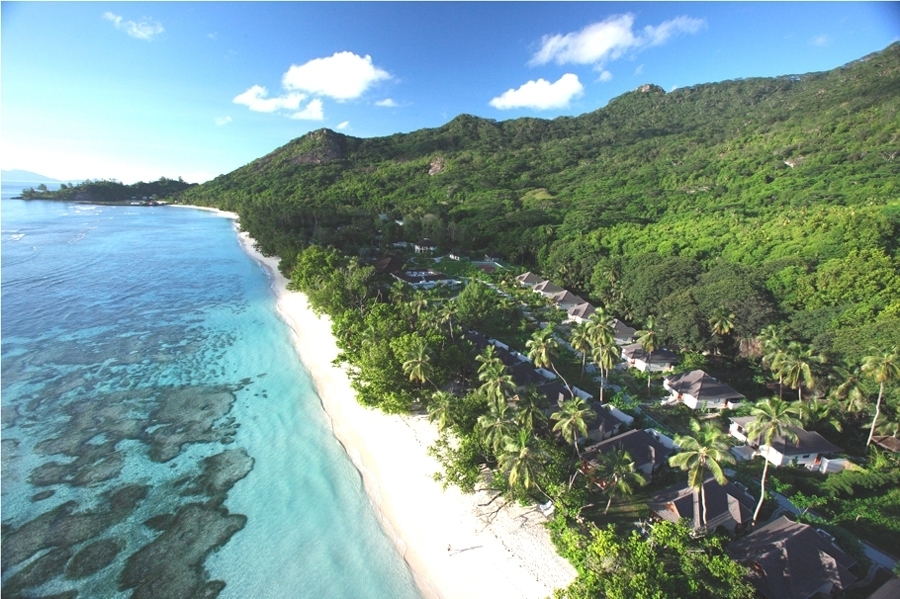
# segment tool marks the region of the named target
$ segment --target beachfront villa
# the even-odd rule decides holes
[[[776,437],[770,445],[759,445],[759,438],[749,440],[747,432],[751,424],[755,419],[751,416],[731,418],[729,433],[740,441],[747,443],[745,447],[735,447],[730,451],[739,459],[745,460],[759,454],[775,466],[796,465],[822,472],[832,472],[839,471],[849,466],[849,461],[840,459],[834,460],[827,459],[827,455],[844,451],[828,441],[818,433],[807,431],[801,428],[791,427],[791,431],[796,435],[797,441],[792,441],[783,436]]]
[[[634,462],[635,468],[648,476],[667,463],[668,456],[676,451],[672,440],[652,429],[635,429],[600,442],[586,448],[582,454],[583,458],[589,462],[595,462],[598,457],[606,452],[622,450],[628,452]]]
[[[658,349],[651,353],[646,351],[640,343],[633,343],[622,348],[622,363],[629,368],[634,368],[642,372],[662,372],[672,370],[678,361],[678,357],[675,353],[663,348]]]
[[[686,481],[675,485],[659,493],[650,500],[648,507],[660,519],[675,522],[686,518],[692,528],[714,530],[720,526],[731,532],[751,521],[755,505],[755,501],[746,491],[730,481],[721,486],[711,475],[703,483],[706,507],[705,512],[706,526],[702,514],[702,499],[699,490],[688,486]]]
[[[670,392],[670,397],[663,401],[664,404],[682,403],[693,410],[700,409],[733,409],[738,406],[745,396],[724,383],[720,382],[702,370],[695,370],[690,372],[666,377],[663,382],[663,387]]]
[[[749,580],[761,595],[769,599],[810,599],[816,596],[832,596],[834,592],[845,589],[857,579],[849,570],[857,561],[839,549],[830,538],[809,525],[791,521],[785,515],[761,528],[749,535],[730,544],[726,550],[733,559],[750,568]]]

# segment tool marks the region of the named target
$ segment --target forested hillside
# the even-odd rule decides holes
[[[655,314],[668,344],[697,351],[709,347],[711,316],[724,309],[733,312],[736,336],[749,341],[767,324],[783,323],[787,336],[839,358],[865,356],[869,348],[894,346],[900,338],[900,114],[900,44],[826,73],[726,81],[669,91],[647,84],[592,113],[549,120],[525,118],[501,122],[463,115],[438,128],[372,139],[353,138],[325,129],[312,132],[233,172],[181,194],[180,201],[234,210],[265,252],[280,255],[289,269],[298,251],[311,242],[335,246],[350,254],[381,243],[429,236],[443,249],[473,254],[489,249],[609,308],[615,314],[638,321]]]

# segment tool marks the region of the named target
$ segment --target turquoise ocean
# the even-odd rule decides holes
[[[0,318],[2,438],[2,597],[165,598],[173,597],[402,599],[420,597],[408,567],[381,528],[359,475],[331,431],[310,377],[292,349],[290,329],[278,318],[268,273],[241,249],[231,221],[205,211],[171,207],[101,206],[10,199],[24,186],[3,183],[0,210]]]

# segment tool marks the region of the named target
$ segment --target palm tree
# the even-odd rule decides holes
[[[404,374],[408,375],[410,381],[421,384],[425,382],[431,382],[428,377],[432,374],[431,359],[431,355],[425,340],[421,338],[416,338],[413,346],[407,352],[402,367]]]
[[[537,484],[536,480],[546,460],[546,454],[536,445],[536,439],[529,431],[522,429],[515,435],[507,436],[504,440],[503,452],[499,457],[498,462],[499,468],[507,474],[510,487],[515,488],[521,484],[522,488],[527,492],[533,485],[543,492]]]
[[[546,328],[535,331],[530,340],[526,341],[526,347],[528,352],[527,357],[533,361],[534,365],[540,368],[550,367],[553,371],[563,382],[568,389],[570,394],[574,396],[572,389],[565,379],[557,370],[552,361],[559,349],[559,345],[554,336],[555,331],[553,326],[549,325]]]
[[[778,376],[779,388],[779,398],[782,398],[783,378],[783,373],[781,366],[785,357],[785,344],[781,331],[773,325],[769,325],[763,328],[758,338],[762,354],[762,363]]]
[[[437,391],[432,394],[431,401],[428,405],[428,414],[430,423],[437,421],[438,430],[442,431],[447,428],[451,420],[452,405],[455,399],[451,393],[444,391]]]
[[[799,403],[789,403],[779,399],[771,398],[766,400],[758,402],[751,411],[751,415],[756,419],[749,425],[747,434],[748,440],[758,439],[759,446],[771,446],[772,441],[777,437],[783,437],[792,441],[797,441],[797,435],[793,432],[792,427],[802,427],[799,418],[801,411]],[[769,463],[768,457],[764,456],[764,467],[761,480],[760,499],[752,517],[755,523],[765,498],[765,485]]]
[[[645,324],[645,329],[637,332],[638,338],[638,342],[648,354],[648,390],[650,387],[650,373],[652,369],[652,355],[659,347],[659,335],[656,329],[656,322],[654,316],[650,315]]]
[[[446,300],[441,306],[438,312],[437,317],[439,324],[447,324],[450,332],[451,340],[452,342],[454,339],[454,329],[453,320],[456,315],[456,308],[455,303],[451,300]]]
[[[507,394],[514,393],[516,387],[511,375],[507,371],[506,367],[497,355],[493,345],[489,345],[483,353],[479,355],[476,359],[482,363],[478,370],[478,377],[482,384],[478,391],[483,391],[490,400],[499,401],[505,401]]]
[[[525,393],[515,395],[512,399],[516,402],[517,408],[517,422],[523,428],[530,431],[534,431],[536,427],[542,426],[547,419],[536,400],[533,391],[526,391]]]
[[[551,418],[557,421],[553,428],[553,432],[559,432],[564,439],[571,439],[577,455],[580,455],[577,442],[579,432],[586,437],[587,433],[587,424],[597,415],[587,404],[582,398],[575,396],[568,400],[563,402],[560,410],[552,414]]]
[[[798,399],[802,401],[803,397],[802,388],[804,386],[809,389],[814,388],[815,380],[813,373],[813,365],[824,362],[824,357],[815,353],[811,347],[804,350],[802,345],[797,342],[790,342],[779,364],[784,376],[784,381],[792,388],[796,388],[798,392]]]
[[[669,458],[669,465],[688,471],[688,486],[700,492],[702,513],[701,517],[704,529],[707,527],[707,512],[704,483],[707,470],[711,473],[716,482],[720,485],[724,485],[727,481],[721,463],[735,463],[735,458],[728,452],[727,435],[711,422],[704,422],[702,426],[697,420],[691,420],[690,427],[694,434],[690,436],[686,435],[677,435],[674,440],[681,451]]]
[[[831,399],[823,400],[814,400],[801,403],[801,419],[804,425],[807,430],[821,430],[823,426],[827,426],[838,432],[843,431],[843,426],[839,417],[841,413],[841,408],[840,401],[833,397]]]
[[[597,484],[607,493],[608,501],[603,514],[607,514],[615,495],[632,495],[635,484],[643,487],[647,482],[645,477],[635,469],[635,464],[628,452],[620,449],[600,454],[598,461],[598,468],[602,473],[603,479]]]
[[[612,337],[607,340],[599,341],[595,346],[592,358],[601,368],[600,401],[603,404],[604,383],[608,378],[610,369],[614,368],[621,358],[621,348],[617,345]]]
[[[862,411],[867,403],[867,399],[862,384],[865,375],[860,366],[851,364],[850,365],[849,361],[842,366],[835,367],[835,372],[842,381],[838,386],[834,388],[831,394],[833,398],[843,403],[845,411],[852,413],[858,413]]]
[[[505,400],[492,400],[490,403],[490,409],[489,413],[483,415],[478,418],[478,425],[483,440],[487,447],[491,448],[495,455],[499,453],[507,437],[514,431],[514,415]]]
[[[722,341],[721,338],[733,331],[734,327],[735,314],[723,306],[716,310],[708,321],[714,336],[716,337],[715,342],[717,354]]]
[[[581,380],[584,376],[587,354],[591,351],[592,347],[591,338],[592,329],[589,323],[582,323],[573,328],[570,339],[570,344],[574,350],[582,354],[582,359]]]
[[[880,410],[885,384],[890,383],[900,378],[900,347],[895,347],[892,350],[885,352],[881,356],[875,355],[865,357],[862,366],[862,371],[873,379],[879,386],[879,392],[875,408],[875,412],[867,442],[867,446],[871,444],[875,431],[877,421],[880,414]]]

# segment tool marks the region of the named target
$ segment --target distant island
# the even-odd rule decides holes
[[[139,182],[128,185],[112,180],[87,180],[77,184],[61,183],[59,190],[50,190],[43,182],[35,188],[25,188],[17,199],[31,200],[35,199],[82,202],[86,203],[152,205],[162,203],[165,199],[196,185],[185,182],[180,177],[176,180],[162,177],[155,182]]]
[[[10,170],[4,170],[0,171],[0,179],[5,182],[28,183],[61,183],[62,181],[29,171],[17,169]]]

